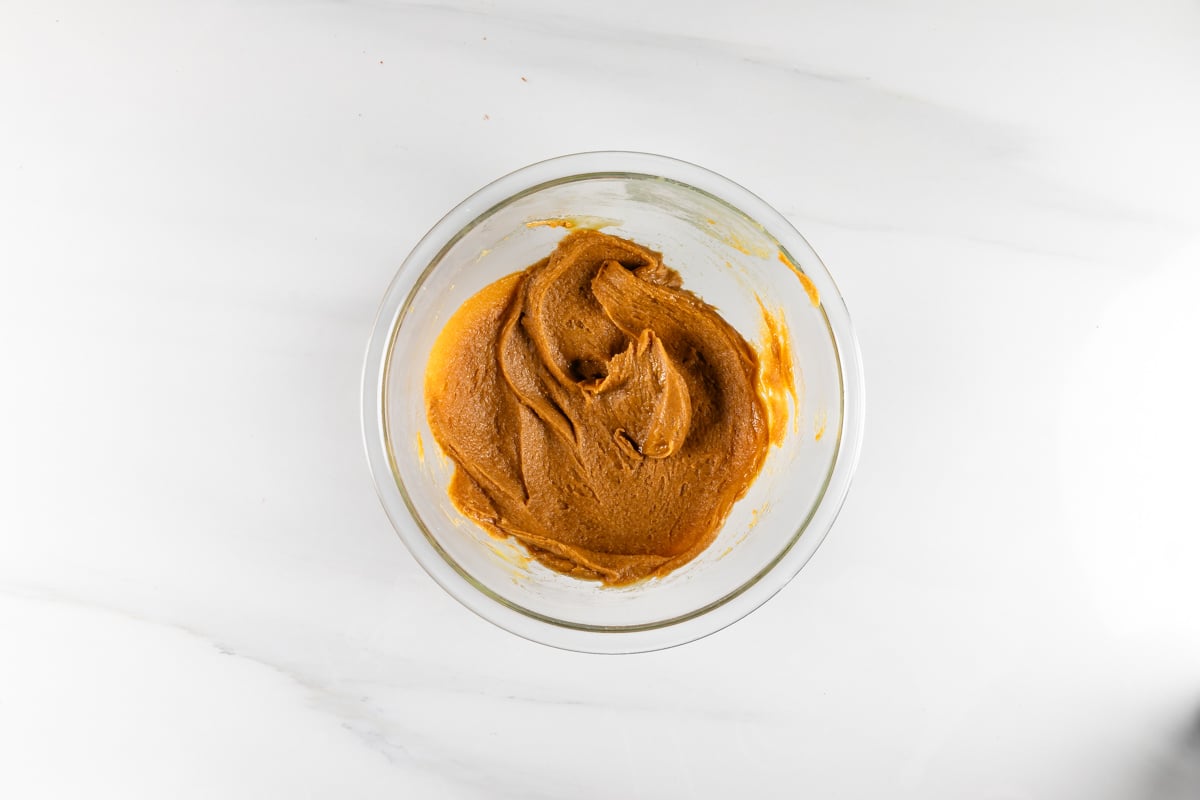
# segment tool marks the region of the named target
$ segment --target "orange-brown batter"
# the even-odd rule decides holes
[[[661,255],[630,241],[587,229],[568,234],[549,257],[482,290],[458,309],[436,341],[426,376],[426,411],[435,438],[457,466],[449,491],[458,509],[494,534],[516,538],[543,564],[565,573],[615,586],[666,573],[691,560],[712,542],[735,501],[744,494],[761,468],[771,439],[755,350],[710,306],[683,288],[679,274],[662,263]]]

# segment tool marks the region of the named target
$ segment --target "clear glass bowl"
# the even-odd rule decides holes
[[[524,638],[571,650],[612,653],[654,650],[696,640],[741,618],[781,589],[807,562],[830,528],[846,496],[860,449],[864,415],[864,389],[860,354],[846,308],[829,273],[806,241],[778,212],[743,187],[698,166],[657,155],[623,152],[596,152],[564,156],[532,165],[490,183],[447,214],[414,248],[385,294],[367,352],[362,397],[365,446],[381,500],[396,530],[423,568],[451,595],[484,618]],[[431,347],[449,317],[479,289],[544,257],[567,231],[562,220],[625,237],[664,253],[664,261],[681,273],[686,287],[713,305],[753,344],[762,340],[760,298],[783,319],[791,335],[798,398],[786,439],[770,452],[761,474],[732,512],[713,544],[693,561],[665,577],[622,588],[610,588],[558,574],[527,558],[519,544],[490,536],[455,510],[446,490],[455,465],[440,452],[427,424],[422,384]]]

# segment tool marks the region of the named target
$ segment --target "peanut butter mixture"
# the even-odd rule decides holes
[[[517,538],[538,561],[559,572],[616,586],[667,573],[691,560],[712,542],[736,500],[745,493],[761,468],[771,440],[755,350],[710,306],[684,288],[679,274],[663,264],[662,255],[630,241],[588,229],[567,234],[550,256],[481,290],[456,312],[436,341],[426,376],[426,409],[433,435],[457,466],[449,491],[457,508],[492,534]]]

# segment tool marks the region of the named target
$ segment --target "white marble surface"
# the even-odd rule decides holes
[[[1200,9],[1194,2],[748,3],[700,13],[692,3],[129,2],[6,2],[0,10],[0,333],[3,349],[0,533],[0,798],[747,797],[1171,800],[1200,797],[1200,526],[1196,515],[1200,259]],[[411,244],[452,204],[496,176],[542,157],[588,149],[654,150],[712,167],[763,195],[807,235],[839,281],[858,326],[868,375],[868,434],[856,484],[832,535],[796,582],[732,629],[676,650],[635,657],[586,657],[523,642],[464,611],[417,568],[378,507],[361,450],[357,417],[360,361],[378,298]]]

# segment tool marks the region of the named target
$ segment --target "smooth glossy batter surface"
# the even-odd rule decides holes
[[[662,263],[661,255],[628,240],[587,230],[568,234],[549,257],[480,291],[456,312],[436,341],[426,376],[426,412],[435,438],[457,466],[450,488],[451,499],[463,513],[497,535],[512,536],[526,545],[533,557],[555,570],[612,585],[666,573],[690,560],[711,543],[735,501],[744,494],[762,466],[770,441],[766,410],[759,391],[756,351],[710,306],[683,288],[679,274]]]

